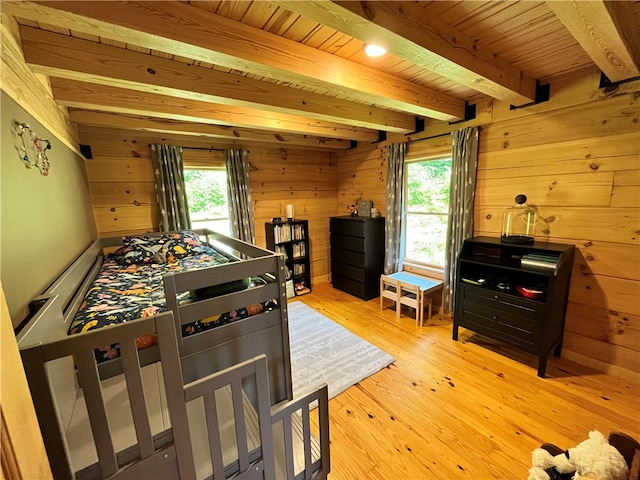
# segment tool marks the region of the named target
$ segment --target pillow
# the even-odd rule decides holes
[[[167,234],[130,236],[123,237],[123,247],[137,253],[129,254],[131,261],[137,263],[167,263],[167,253],[170,247],[171,242],[180,239],[180,233],[171,233]]]
[[[179,233],[179,237],[173,239],[167,245],[167,262],[172,263],[176,260],[190,256],[209,252],[208,249],[200,240],[196,233],[189,231],[183,231]]]
[[[202,244],[197,234],[191,231],[178,232],[162,234],[129,236],[123,237],[123,247],[114,253],[119,263],[128,265],[138,263],[155,263],[159,264],[168,263],[172,263],[183,258],[208,252],[206,245]]]
[[[144,257],[141,251],[138,251],[128,247],[123,246],[111,254],[118,263],[122,265],[131,265],[141,263],[144,261]]]

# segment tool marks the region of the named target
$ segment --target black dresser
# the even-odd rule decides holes
[[[383,272],[385,244],[385,222],[384,217],[375,218],[343,216],[330,217],[331,273],[332,285],[337,288],[364,300],[369,300],[379,296],[379,288],[380,276]]]
[[[464,327],[486,336],[521,348],[538,355],[538,376],[544,378],[548,356],[552,349],[556,356],[560,356],[562,345],[566,305],[575,247],[571,245],[539,242],[529,245],[504,244],[498,238],[486,237],[477,237],[465,240],[458,262],[455,308],[453,328],[453,339],[458,340],[458,327]]]

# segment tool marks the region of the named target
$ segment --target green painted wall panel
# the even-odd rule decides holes
[[[82,159],[46,130],[3,91],[0,103],[0,276],[14,327],[25,318],[29,301],[39,294],[61,274],[64,270],[97,236],[85,167]],[[18,148],[22,146],[21,140],[15,133],[14,121],[28,123],[38,137],[50,140],[52,148],[46,152],[51,164],[49,176],[44,176],[35,168],[27,169],[20,158]]]

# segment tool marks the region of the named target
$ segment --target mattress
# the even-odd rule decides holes
[[[238,260],[202,244],[199,248],[200,253],[184,257],[169,263],[123,263],[121,254],[110,254],[106,257],[98,274],[95,278],[68,329],[70,335],[157,314],[167,310],[162,278],[165,274],[203,269],[230,263]],[[242,319],[263,311],[263,305],[253,305],[210,317],[203,321],[182,325],[182,335],[186,336]],[[247,278],[215,286],[215,296],[246,289],[252,279]],[[96,358],[100,361],[119,356],[118,345],[108,345],[96,352]],[[187,292],[179,293],[177,301],[180,305],[203,297],[202,292]],[[155,344],[155,338],[150,336],[138,339],[138,347],[143,348]]]

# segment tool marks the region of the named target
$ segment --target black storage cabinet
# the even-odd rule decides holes
[[[463,327],[538,355],[538,376],[544,378],[546,369],[547,357],[553,348],[556,357],[561,353],[566,305],[575,247],[571,245],[538,242],[528,245],[502,243],[499,238],[485,237],[476,237],[464,241],[462,250],[458,258],[453,329],[453,340],[458,340],[458,328]]]
[[[384,217],[374,218],[364,217],[339,216],[330,218],[331,272],[331,280],[334,287],[364,300],[369,300],[379,296],[379,284],[384,264],[384,253],[385,223]]]

